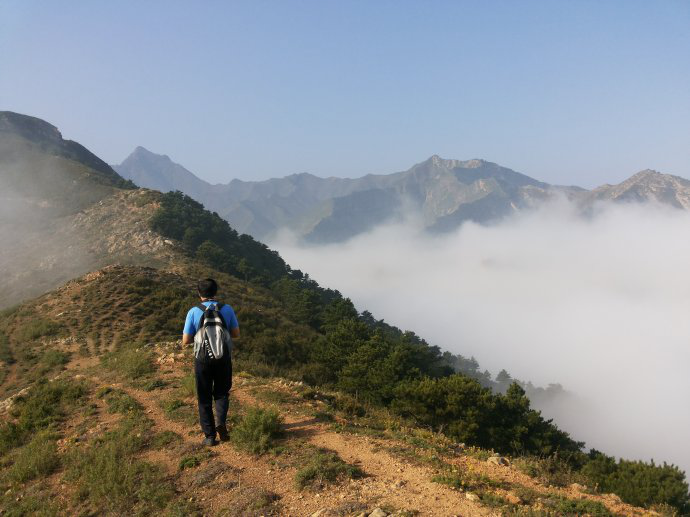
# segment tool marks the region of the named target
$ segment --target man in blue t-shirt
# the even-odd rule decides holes
[[[200,424],[205,436],[203,445],[216,445],[216,433],[222,442],[228,440],[228,433],[226,423],[229,404],[229,393],[232,383],[232,366],[230,353],[228,349],[221,359],[217,359],[213,361],[201,361],[195,358],[195,378],[199,412]],[[230,305],[219,303],[215,298],[218,288],[215,280],[209,278],[198,281],[198,293],[203,306],[208,307],[214,304],[220,306],[219,312],[230,334],[233,339],[239,338],[240,334],[238,322],[234,311]],[[199,328],[204,311],[198,306],[190,309],[187,315],[183,332],[182,343],[185,345],[194,343],[194,337]],[[213,408],[215,402],[215,422]]]

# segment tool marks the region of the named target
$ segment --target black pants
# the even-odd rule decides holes
[[[200,425],[206,437],[216,437],[216,426],[225,425],[229,406],[229,392],[232,385],[232,364],[230,358],[207,363],[195,360],[195,374],[199,413]],[[214,425],[213,402],[215,402],[215,423]]]

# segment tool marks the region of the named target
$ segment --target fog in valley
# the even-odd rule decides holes
[[[15,162],[11,159],[13,148],[4,141],[0,148],[0,243],[0,270],[3,276],[0,286],[0,309],[11,306],[40,294],[97,267],[99,263],[87,252],[83,237],[75,230],[73,213],[79,210],[81,197],[91,201],[100,191],[88,193],[88,188],[73,181],[70,171],[54,163],[46,164],[36,160],[28,164],[23,161]],[[73,185],[73,190],[79,193],[79,200],[73,193],[64,188],[64,184]]]
[[[382,227],[342,244],[314,247],[300,246],[286,234],[273,243],[291,266],[307,272],[321,284],[339,290],[354,301],[357,307],[404,329],[412,330],[433,344],[468,357],[472,355],[495,375],[503,367],[516,378],[542,385],[559,382],[574,396],[542,410],[575,438],[606,453],[636,459],[672,462],[690,471],[690,414],[686,408],[690,385],[690,239],[690,213],[656,205],[612,205],[597,207],[591,217],[580,217],[575,207],[562,199],[532,212],[520,214],[489,227],[468,223],[452,234],[431,237],[422,233],[416,220]]]

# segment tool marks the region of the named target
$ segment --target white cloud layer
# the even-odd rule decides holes
[[[424,236],[413,223],[385,226],[341,244],[315,247],[300,247],[285,236],[274,244],[291,266],[307,271],[321,284],[339,290],[359,307],[404,329],[413,330],[433,344],[466,356],[474,355],[483,367],[495,373],[504,367],[515,377],[544,385],[556,381],[578,396],[570,402],[543,411],[587,446],[627,458],[673,462],[690,472],[690,413],[687,409],[690,386],[690,213],[652,205],[601,206],[592,218],[584,219],[564,200],[488,227],[467,223],[455,233],[439,237]]]

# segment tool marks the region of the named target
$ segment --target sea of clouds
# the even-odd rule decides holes
[[[592,215],[584,218],[572,204],[561,199],[534,211],[522,213],[489,226],[467,223],[453,233],[435,237],[424,233],[416,220],[382,226],[339,245],[303,246],[286,234],[272,243],[292,267],[308,271],[320,284],[339,290],[359,307],[401,328],[411,330],[442,348],[478,359],[481,366],[495,373],[505,367],[513,376],[540,385],[560,383],[575,396],[554,406],[541,408],[545,415],[590,447],[625,458],[673,462],[690,472],[690,413],[687,409],[690,383],[690,213],[652,204],[598,206]]]

